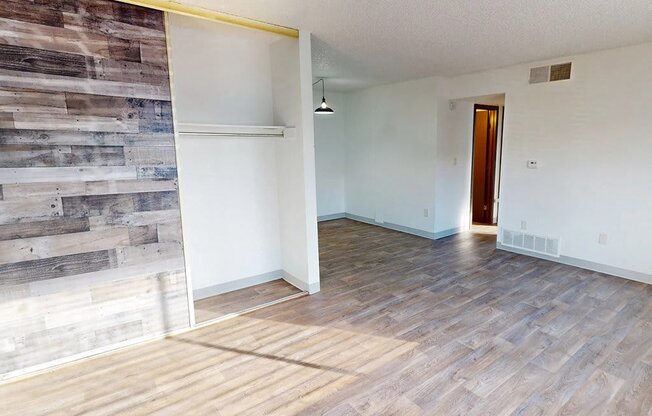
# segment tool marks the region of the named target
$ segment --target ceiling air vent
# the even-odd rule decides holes
[[[532,84],[537,83],[548,82],[549,78],[550,68],[548,65],[543,67],[530,68],[530,76],[529,83]]]
[[[571,62],[567,63],[557,64],[554,65],[531,68],[529,82],[531,84],[548,82],[571,79]]]
[[[550,68],[550,81],[568,80],[571,76],[571,62],[567,63],[552,65]]]

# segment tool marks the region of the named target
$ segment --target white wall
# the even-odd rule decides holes
[[[562,255],[572,258],[615,267],[648,275],[652,275],[652,260],[648,239],[652,231],[652,163],[652,102],[649,95],[652,90],[652,43],[553,60],[541,64],[573,61],[572,80],[528,85],[529,64],[453,78],[450,83],[451,96],[455,98],[505,92],[506,97],[500,227],[519,230],[522,219],[527,221],[529,232],[562,238]],[[528,159],[537,159],[540,167],[534,171],[525,167]],[[608,244],[597,244],[600,232],[608,233]]]
[[[211,138],[182,135],[177,138],[181,207],[188,272],[195,291],[218,286],[224,289],[240,279],[277,272],[282,268],[276,154],[275,141],[267,139]],[[169,14],[169,31],[172,81],[176,123],[190,122],[220,124],[256,124],[269,125],[273,123],[271,62],[269,43],[279,38],[260,32]]]
[[[437,128],[437,93],[440,81],[437,77],[421,80],[376,87],[350,93],[347,101],[346,184],[346,207],[347,213],[434,234],[436,140]],[[424,210],[428,210],[428,216],[424,216]]]
[[[319,217],[344,213],[346,209],[345,199],[346,141],[346,119],[348,111],[346,105],[346,94],[342,93],[327,92],[327,101],[336,113],[329,115],[314,115],[316,170],[317,204],[317,212]],[[317,108],[321,103],[322,91],[319,83],[313,90],[313,107]]]
[[[282,39],[274,43],[271,48],[274,112],[274,124],[294,127],[286,138],[276,143],[280,229],[280,234],[282,249],[282,262],[286,280],[311,293],[319,291],[319,268],[317,234],[317,215],[315,173],[314,130],[312,111],[312,89],[311,42],[310,33],[300,32],[300,39]]]
[[[452,109],[448,99],[440,99],[438,107],[438,114],[437,157],[435,163],[436,174],[435,185],[435,224],[436,232],[444,235],[468,229],[470,222],[471,176],[473,133],[473,122],[474,110],[473,102],[461,101],[453,102]]]
[[[242,279],[282,270],[275,151],[273,142],[262,142],[263,139],[223,138],[216,140],[204,137],[182,136],[179,141],[178,152],[180,189],[185,249],[194,291],[222,285]]]
[[[269,45],[280,37],[261,31],[250,30],[170,13],[168,17],[169,21],[169,37],[171,44],[171,71],[174,84],[178,87],[173,91],[177,121],[189,123],[205,123],[247,125],[271,125],[273,120],[272,102],[271,65]]]

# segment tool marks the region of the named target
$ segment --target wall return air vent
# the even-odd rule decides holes
[[[568,63],[557,64],[549,66],[544,66],[532,68],[530,70],[530,74],[529,83],[531,84],[565,80],[571,79],[571,69],[572,63],[568,62]]]
[[[518,231],[502,229],[502,240],[501,244],[504,246],[516,248],[541,254],[554,257],[560,257],[560,239],[535,235]]]

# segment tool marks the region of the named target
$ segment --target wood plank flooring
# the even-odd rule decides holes
[[[460,415],[650,415],[652,402],[652,286],[519,255],[495,250],[495,236],[466,234],[433,241],[347,220],[320,223],[321,293],[286,302],[204,328],[70,366],[0,387],[0,414],[7,415],[269,415]]]
[[[196,322],[199,323],[222,317],[229,314],[236,313],[271,302],[280,300],[288,296],[295,295],[302,292],[300,290],[283,280],[277,280],[214,296],[195,301],[194,303]]]

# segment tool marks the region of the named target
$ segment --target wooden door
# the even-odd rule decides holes
[[[473,223],[488,224],[493,224],[493,213],[495,180],[498,112],[498,107],[482,105],[474,105],[474,133],[473,156],[472,185],[472,219]]]

